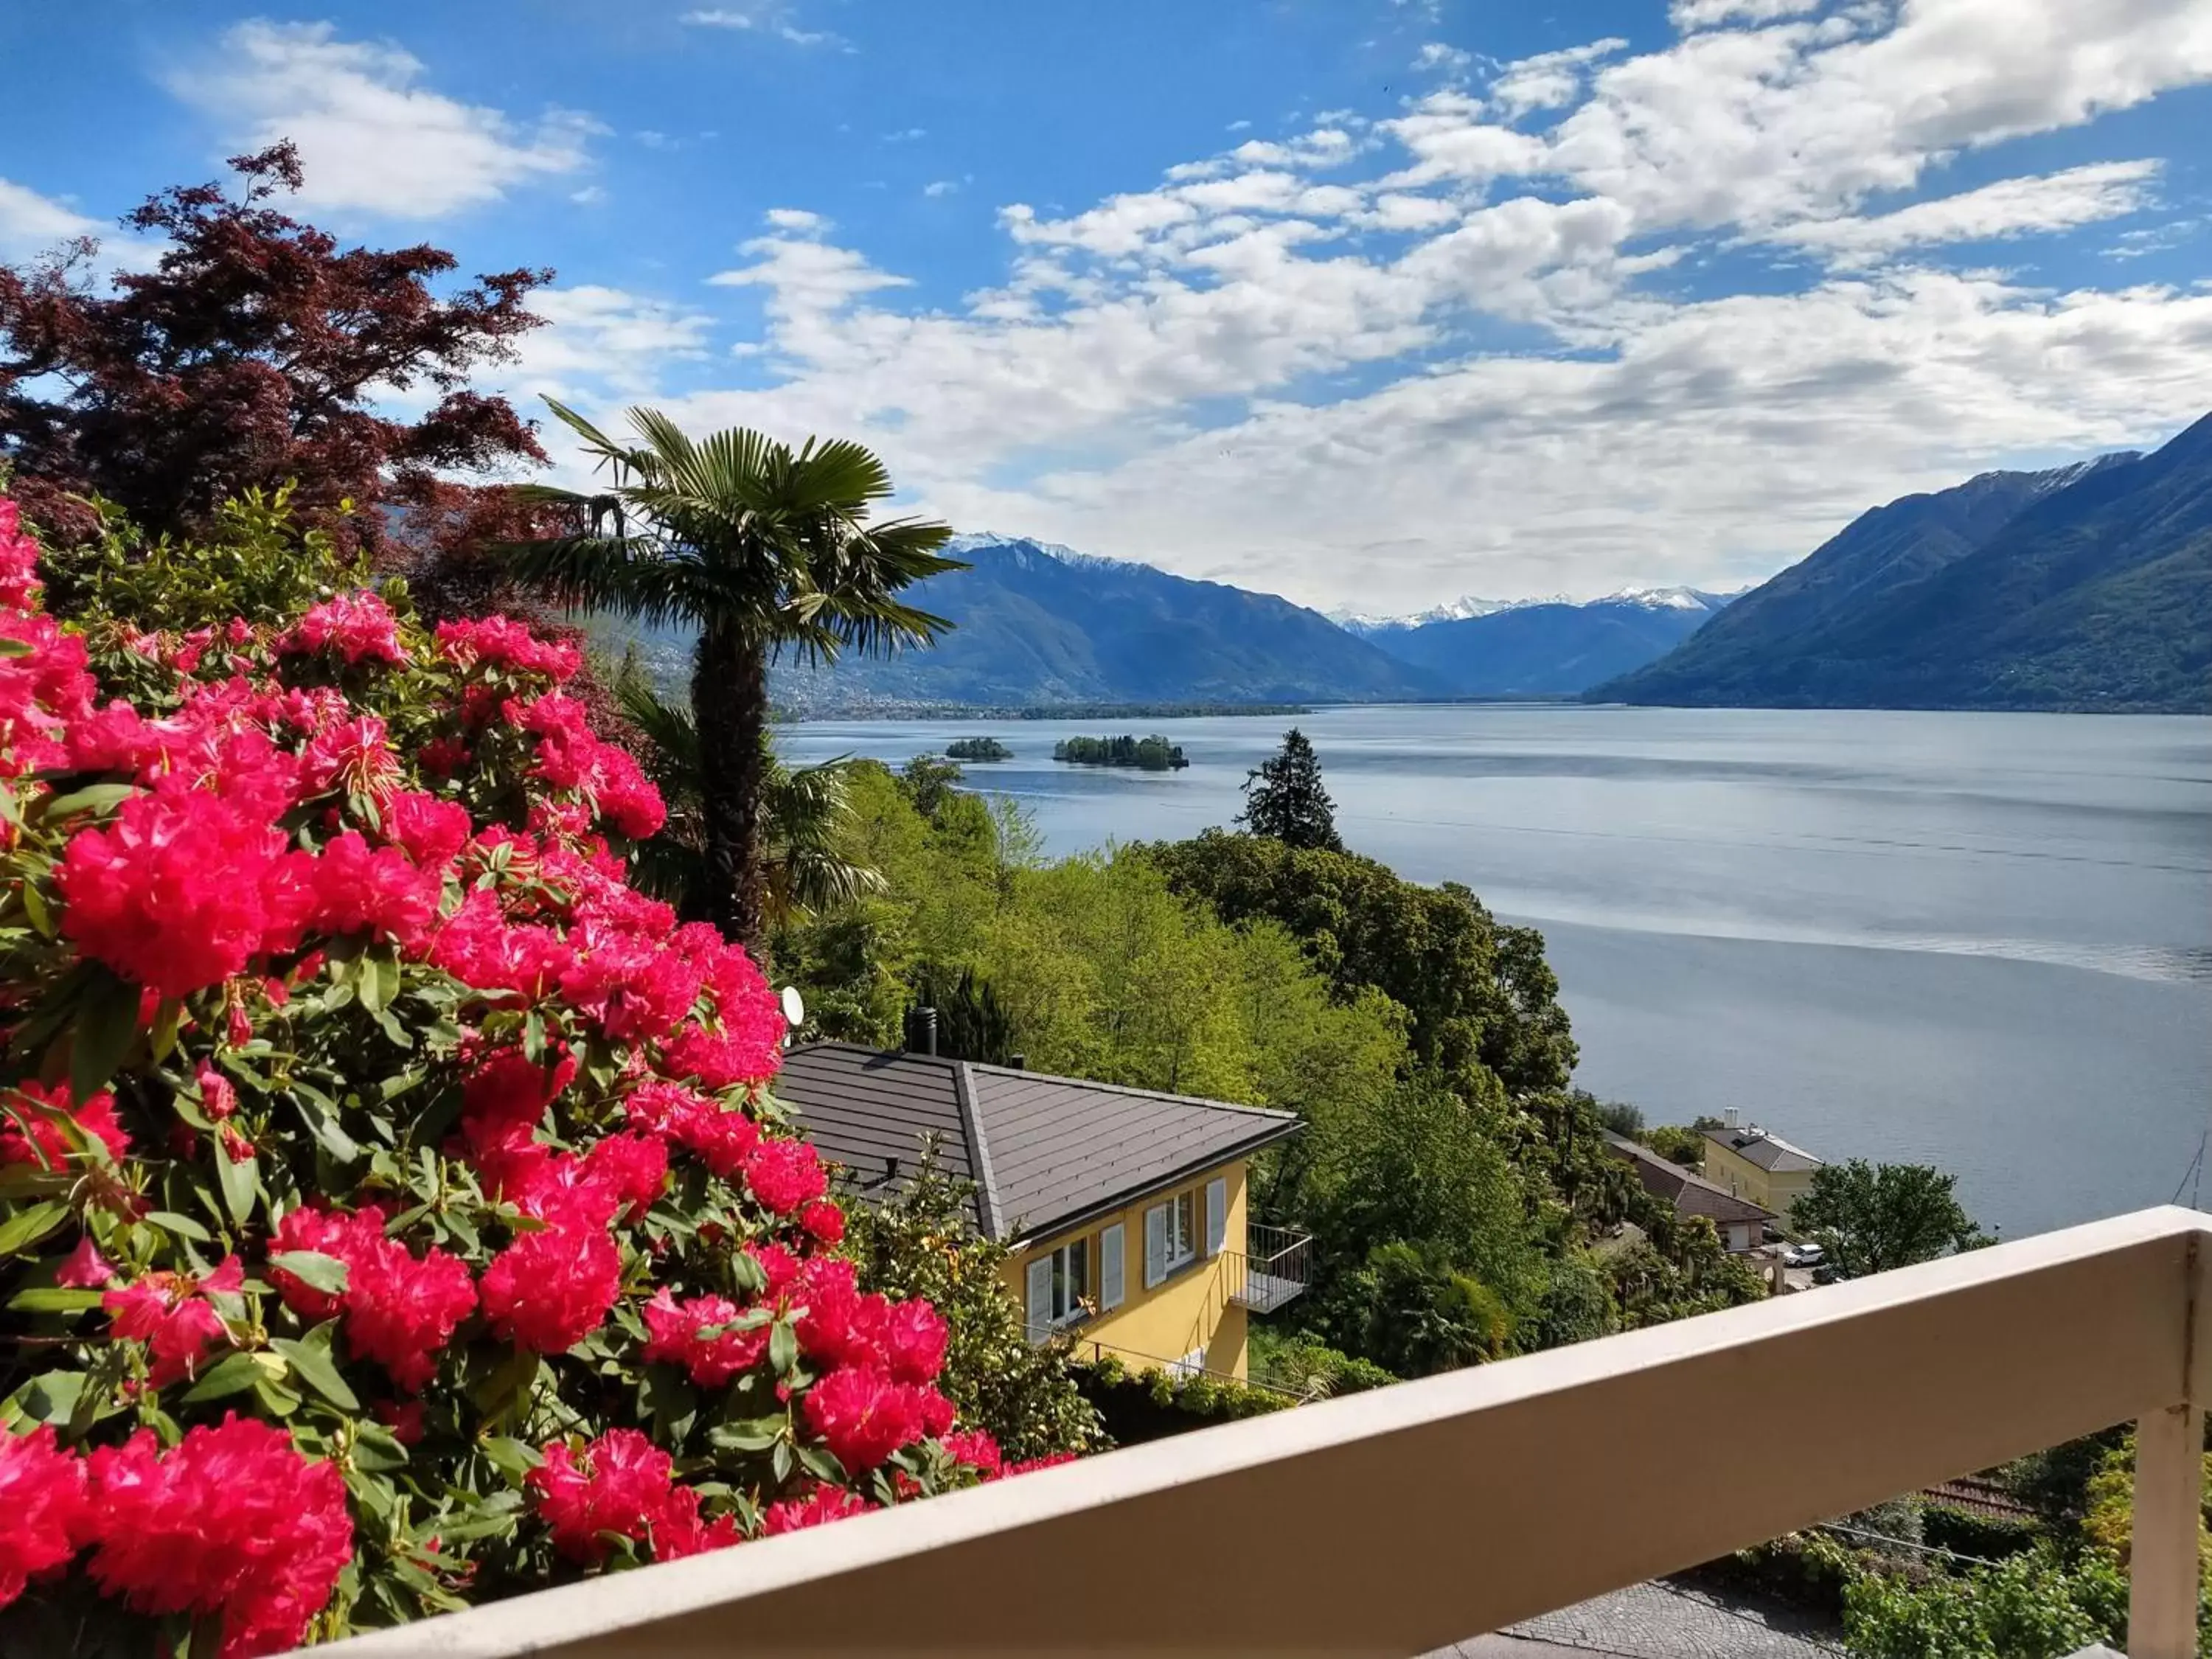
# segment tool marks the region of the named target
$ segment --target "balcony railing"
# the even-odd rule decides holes
[[[1246,1229],[1248,1249],[1244,1252],[1224,1252],[1221,1256],[1228,1299],[1253,1311],[1267,1313],[1281,1307],[1304,1291],[1311,1282],[1311,1236],[1298,1230],[1249,1224]]]
[[[386,1656],[654,1655],[1178,1651],[1372,1655],[1419,1653],[2122,1422],[2138,1425],[2129,1652],[2136,1659],[2195,1655],[2203,1398],[2212,1387],[2212,1217],[2166,1207],[1724,1312],[1243,1420],[832,1525],[526,1596],[317,1651],[340,1659]],[[1313,1542],[1311,1572],[1280,1571],[1281,1528],[1296,1518]],[[1725,1423],[1686,1464],[1682,1437],[1655,1426]]]

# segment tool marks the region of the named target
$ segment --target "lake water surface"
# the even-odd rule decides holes
[[[1297,720],[1316,745],[1346,842],[1418,880],[1461,879],[1503,916],[1541,927],[1582,1048],[1579,1083],[1670,1122],[1732,1106],[1820,1155],[1932,1162],[1958,1172],[1970,1208],[2011,1237],[2174,1199],[2212,1115],[2212,719],[1479,706],[1324,708]],[[962,735],[996,735],[1017,752],[1013,762],[969,769],[971,781],[1023,801],[1055,854],[1126,840],[1180,837],[1233,819],[1243,775],[1279,742],[1285,719],[1230,718],[1147,722],[1187,750],[1189,769],[1163,775],[1056,766],[1048,757],[1058,737],[1130,729],[1125,722],[810,722],[784,730],[783,753],[799,763],[849,752],[898,761]]]

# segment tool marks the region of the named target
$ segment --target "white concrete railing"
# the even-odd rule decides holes
[[[2195,1655],[2201,1414],[2212,1316],[2201,1317],[2212,1217],[2164,1207],[1759,1304],[1224,1425],[799,1534],[541,1593],[319,1650],[334,1659],[395,1656],[844,1654],[860,1652],[1416,1654],[2125,1420],[2140,1423],[2130,1650],[2133,1659]],[[1292,1522],[1310,1541],[1305,1572],[1279,1571],[1277,1541]]]

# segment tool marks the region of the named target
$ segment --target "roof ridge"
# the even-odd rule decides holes
[[[967,1069],[1000,1078],[1020,1079],[1258,1116],[1272,1120],[1296,1121],[1297,1113],[1200,1097],[1009,1066],[962,1061]]]
[[[981,1115],[975,1108],[969,1062],[960,1060],[952,1064],[956,1105],[969,1144],[970,1161],[981,1204],[981,1218],[986,1237],[995,1242],[1006,1237],[1006,1224]]]

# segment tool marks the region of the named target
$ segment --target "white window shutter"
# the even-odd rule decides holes
[[[1219,1254],[1225,1244],[1228,1204],[1225,1176],[1210,1181],[1206,1189],[1206,1252],[1209,1256]]]
[[[1125,1299],[1124,1225],[1115,1223],[1105,1228],[1100,1237],[1100,1265],[1099,1305],[1103,1310],[1118,1307]]]
[[[1048,1255],[1028,1264],[1026,1271],[1027,1283],[1027,1327],[1029,1340],[1033,1343],[1043,1343],[1052,1329],[1052,1260]]]
[[[1146,1246],[1145,1284],[1148,1290],[1159,1284],[1166,1273],[1168,1206],[1164,1205],[1147,1209],[1145,1218]]]

